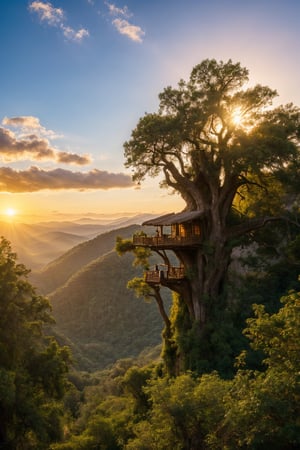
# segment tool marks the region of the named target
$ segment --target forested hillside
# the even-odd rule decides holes
[[[81,268],[61,287],[48,296],[53,308],[53,313],[57,323],[56,328],[58,332],[68,338],[74,345],[73,349],[77,360],[77,367],[90,370],[102,368],[120,358],[136,356],[147,347],[161,343],[162,321],[155,303],[146,303],[141,299],[136,298],[133,292],[126,288],[128,280],[139,273],[132,265],[133,258],[129,254],[124,258],[120,258],[115,251],[111,251]]]
[[[129,279],[141,274],[141,270],[133,267],[133,257],[120,258],[114,250],[117,236],[129,238],[142,228],[138,225],[132,225],[103,233],[74,247],[49,264],[42,270],[31,274],[31,281],[43,294],[47,294],[53,309],[53,314],[57,323],[54,332],[60,338],[61,342],[66,343],[72,347],[76,368],[83,370],[96,370],[101,369],[120,358],[136,356],[147,347],[151,347],[161,343],[161,336],[163,325],[156,303],[145,303],[143,299],[138,299],[131,290],[127,290],[127,283]],[[166,294],[166,309],[170,303],[170,295]]]
[[[104,254],[111,251],[115,245],[116,237],[119,235],[125,238],[131,237],[133,233],[139,229],[139,225],[132,225],[117,229],[100,234],[96,237],[73,247],[68,251],[50,263],[38,272],[31,273],[31,279],[34,285],[36,285],[43,294],[48,294],[64,284],[68,279],[87,264]]]

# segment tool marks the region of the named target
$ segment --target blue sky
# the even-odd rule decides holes
[[[157,180],[148,180],[138,190],[131,186],[130,171],[124,169],[123,144],[128,139],[139,118],[145,113],[157,110],[159,93],[168,85],[175,86],[181,78],[187,79],[193,67],[207,57],[225,61],[230,58],[248,68],[250,72],[250,82],[265,84],[279,91],[278,103],[300,103],[300,26],[300,2],[296,0],[151,0],[108,1],[98,0],[61,0],[43,1],[9,0],[0,3],[0,30],[2,62],[0,74],[0,214],[8,208],[13,208],[21,214],[41,214],[54,217],[54,213],[86,213],[149,212],[160,213],[180,210],[183,204],[179,198],[159,189]]]

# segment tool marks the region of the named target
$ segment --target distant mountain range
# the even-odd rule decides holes
[[[115,246],[117,236],[121,235],[124,238],[130,238],[134,233],[136,231],[141,228],[139,225],[129,225],[131,226],[121,228],[103,233],[92,239],[83,242],[72,248],[39,271],[35,271],[32,273],[30,278],[34,285],[38,286],[40,290],[43,294],[48,294],[65,284],[68,280],[87,265],[101,256],[112,251]]]
[[[151,217],[149,214],[141,214],[137,216],[127,217],[116,217],[110,218],[104,216],[100,218],[92,217],[85,217],[70,221],[54,221],[33,223],[27,224],[23,223],[5,222],[0,222],[0,236],[4,236],[11,242],[13,250],[17,253],[19,261],[25,264],[27,268],[34,270],[40,269],[73,247],[80,243],[93,238],[102,233],[133,224],[139,224]]]

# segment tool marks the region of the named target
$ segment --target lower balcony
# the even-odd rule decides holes
[[[155,270],[149,270],[145,272],[144,273],[144,277],[146,282],[150,284],[159,284],[163,282],[172,282],[181,280],[185,278],[185,274],[184,269],[183,267],[174,267],[172,266],[162,270],[157,269]]]

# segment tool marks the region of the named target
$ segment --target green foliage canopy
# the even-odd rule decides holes
[[[137,365],[137,361],[122,360],[106,370],[95,386],[87,387],[84,394],[85,401],[71,434],[65,442],[52,445],[50,450],[89,450],[95,447],[103,449],[152,450],[162,449],[169,450],[193,449],[214,450],[263,450],[271,447],[277,450],[298,449],[300,444],[299,376],[300,328],[300,293],[293,292],[282,299],[282,308],[276,313],[269,315],[262,306],[254,306],[255,316],[248,321],[245,333],[255,351],[263,352],[263,362],[259,370],[250,370],[245,365],[245,352],[242,352],[237,361],[239,368],[238,372],[232,380],[224,380],[215,372],[197,377],[191,372],[187,372],[174,378],[162,377],[158,367]]]
[[[261,85],[245,88],[248,78],[248,70],[230,60],[225,63],[207,59],[193,68],[189,81],[180,80],[177,88],[168,87],[159,95],[160,105],[157,113],[148,113],[140,119],[129,140],[124,144],[125,152],[125,166],[132,168],[134,181],[140,182],[147,176],[163,175],[163,185],[169,187],[179,193],[186,202],[189,210],[205,210],[210,209],[219,188],[224,215],[228,214],[235,195],[243,186],[251,187],[254,183],[265,187],[270,186],[275,178],[288,181],[284,174],[292,168],[299,171],[299,155],[298,148],[300,133],[299,109],[292,104],[271,108],[272,102],[277,95],[276,91]]]
[[[29,449],[46,449],[51,441],[56,440],[61,437],[62,429],[61,425],[62,409],[61,400],[66,390],[67,384],[66,376],[70,359],[68,349],[60,347],[52,338],[46,336],[43,327],[53,322],[50,312],[50,306],[47,299],[36,294],[35,290],[27,279],[28,271],[23,265],[16,262],[16,255],[12,252],[10,244],[6,239],[2,238],[0,242],[0,407],[1,411],[0,434],[0,445],[8,450]]]

